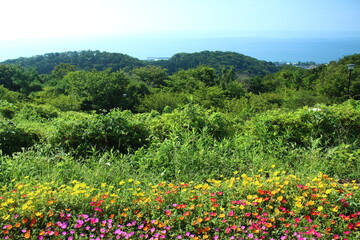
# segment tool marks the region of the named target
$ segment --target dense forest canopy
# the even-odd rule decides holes
[[[209,51],[204,51],[196,53],[179,53],[172,56],[169,60],[165,60],[157,61],[154,64],[168,69],[170,74],[175,72],[181,69],[188,70],[186,69],[194,68],[200,65],[205,65],[217,69],[225,68],[234,67],[235,71],[243,74],[251,76],[258,75],[264,75],[268,73],[272,73],[279,70],[273,63],[264,61],[260,61],[254,58],[237,53],[233,52]]]
[[[54,67],[62,63],[67,63],[75,66],[80,70],[87,70],[95,69],[101,71],[111,67],[114,72],[121,69],[126,71],[143,66],[150,65],[159,66],[167,69],[169,75],[181,69],[186,70],[191,68],[195,68],[200,65],[205,65],[219,70],[223,67],[227,68],[232,66],[237,72],[251,76],[258,75],[263,75],[277,71],[279,69],[272,63],[258,60],[235,52],[205,51],[190,54],[186,53],[180,53],[176,54],[168,60],[152,61],[142,61],[136,58],[124,54],[95,51],[89,51],[55,53],[51,53],[27,58],[21,58],[3,61],[3,64],[7,64],[20,65],[27,68],[35,68],[41,74],[50,74]]]
[[[144,66],[143,62],[136,58],[131,57],[127,55],[119,53],[114,53],[95,51],[77,51],[57,53],[49,53],[32,57],[25,58],[23,57],[17,59],[9,60],[4,61],[3,64],[8,64],[19,65],[28,68],[35,68],[39,74],[50,74],[54,67],[62,63],[70,64],[76,66],[80,70],[90,70],[95,69],[100,70],[104,70],[108,68],[112,68],[115,72],[120,69],[133,68]]]
[[[169,60],[146,62],[121,54],[91,51],[46,54],[47,55],[10,60],[0,66],[0,74],[1,98],[9,102],[32,102],[38,104],[48,104],[61,110],[91,110],[100,111],[104,109],[109,110],[117,107],[135,112],[144,112],[155,110],[162,112],[165,107],[176,108],[189,103],[199,104],[207,108],[213,108],[223,111],[233,111],[238,104],[259,105],[263,104],[261,109],[271,109],[275,107],[295,108],[318,103],[338,103],[350,98],[359,99],[360,85],[358,68],[352,71],[351,79],[346,65],[350,63],[360,65],[359,54],[351,55],[325,65],[321,65],[311,69],[305,69],[293,66],[276,67],[271,63],[260,61],[240,54],[229,52],[212,52],[206,51],[190,54],[180,53],[175,55]]]

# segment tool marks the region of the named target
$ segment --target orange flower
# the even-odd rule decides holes
[[[24,238],[29,239],[31,237],[30,232],[26,232],[24,235]]]

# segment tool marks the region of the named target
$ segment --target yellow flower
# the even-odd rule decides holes
[[[295,206],[299,208],[303,208],[303,207],[302,203],[298,201],[298,202],[295,203]]]
[[[317,209],[318,211],[322,211],[323,209],[322,205],[321,207],[320,205]]]
[[[306,204],[310,206],[311,206],[315,204],[315,202],[314,201],[310,201]]]

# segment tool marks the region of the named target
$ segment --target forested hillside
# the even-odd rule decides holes
[[[53,236],[64,236],[69,239],[237,239],[311,239],[359,239],[360,173],[360,54],[347,56],[337,61],[311,69],[306,69],[290,66],[277,69],[270,63],[262,62],[234,53],[206,52],[191,54],[178,54],[168,61],[144,62],[124,55],[88,51],[77,53],[62,53],[15,60],[0,65],[0,199],[0,239],[49,239]],[[349,71],[347,64],[356,64],[353,70]]]
[[[205,65],[214,68],[219,71],[223,68],[234,67],[235,71],[249,76],[262,75],[280,70],[275,65],[269,62],[261,61],[238,53],[230,52],[222,52],[218,51],[214,52],[206,51],[191,54],[185,53],[176,54],[168,60],[156,61],[142,61],[124,54],[118,53],[112,53],[88,50],[90,51],[52,53],[26,58],[21,58],[4,61],[3,64],[10,64],[19,65],[28,68],[35,68],[41,74],[49,74],[53,68],[61,63],[67,63],[75,66],[80,70],[89,70],[93,69],[100,70],[104,70],[111,67],[113,71],[121,69],[128,70],[147,65],[153,65],[162,67],[167,69],[169,75],[181,69],[186,70],[191,68],[195,68],[200,65]]]
[[[130,69],[142,66],[144,66],[143,62],[136,58],[131,57],[127,55],[119,53],[114,53],[95,51],[89,51],[75,51],[71,52],[55,53],[50,53],[42,55],[38,55],[33,57],[24,58],[24,57],[16,59],[4,61],[2,64],[9,64],[18,65],[22,66],[26,68],[35,68],[36,71],[41,74],[50,74],[54,67],[62,63],[70,64],[76,66],[80,70],[92,70],[90,69],[104,70],[111,67],[115,71],[121,69]]]
[[[279,70],[273,63],[264,61],[260,61],[254,58],[237,53],[234,52],[206,51],[195,53],[179,53],[172,56],[169,60],[165,60],[157,61],[152,64],[168,69],[170,74],[171,74],[181,69],[185,70],[196,67],[200,65],[205,65],[214,68],[218,70],[225,68],[233,67],[236,72],[250,76],[260,75],[262,76],[266,74],[275,72]]]

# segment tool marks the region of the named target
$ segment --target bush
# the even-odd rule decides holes
[[[140,112],[149,112],[153,110],[157,111],[161,113],[164,109],[165,107],[169,107],[172,109],[174,109],[187,103],[188,102],[187,95],[183,93],[177,93],[171,92],[161,91],[159,92],[145,96],[140,102],[139,107],[138,105],[137,110]]]
[[[54,107],[50,105],[38,105],[27,103],[16,113],[15,118],[19,120],[37,121],[40,122],[53,119],[58,117],[59,115],[59,110]]]
[[[14,104],[10,103],[5,100],[0,100],[0,116],[2,116],[6,118],[12,118],[17,110],[17,108]]]
[[[13,122],[8,120],[2,120],[4,121],[0,121],[0,149],[4,154],[9,155],[15,152],[20,151],[23,149],[21,148],[26,148],[32,146],[38,139],[37,135],[34,133],[28,132],[24,129],[18,126]]]
[[[199,133],[206,129],[211,136],[216,139],[219,139],[231,136],[232,130],[230,121],[226,118],[225,114],[204,109],[202,106],[189,104],[179,109],[175,109],[173,112],[155,116],[147,121],[147,125],[148,125],[153,137],[158,139],[163,140],[169,137],[169,134],[174,134],[174,133],[180,137],[180,136],[189,132],[195,132]]]
[[[132,113],[128,111],[120,111],[115,109],[104,115],[95,114],[75,113],[71,112],[58,119],[54,123],[58,129],[54,135],[50,140],[51,143],[60,145],[68,150],[74,151],[78,155],[85,155],[94,149],[102,151],[114,149],[124,153],[146,145],[148,136],[148,132],[142,123],[134,118]]]
[[[359,143],[360,125],[360,108],[353,101],[349,101],[341,105],[326,106],[322,105],[312,108],[305,107],[295,111],[276,110],[267,112],[256,117],[248,122],[251,134],[265,144],[284,143],[289,145],[309,147],[312,139],[320,139],[320,146],[325,147],[332,147],[342,143],[349,144]]]

